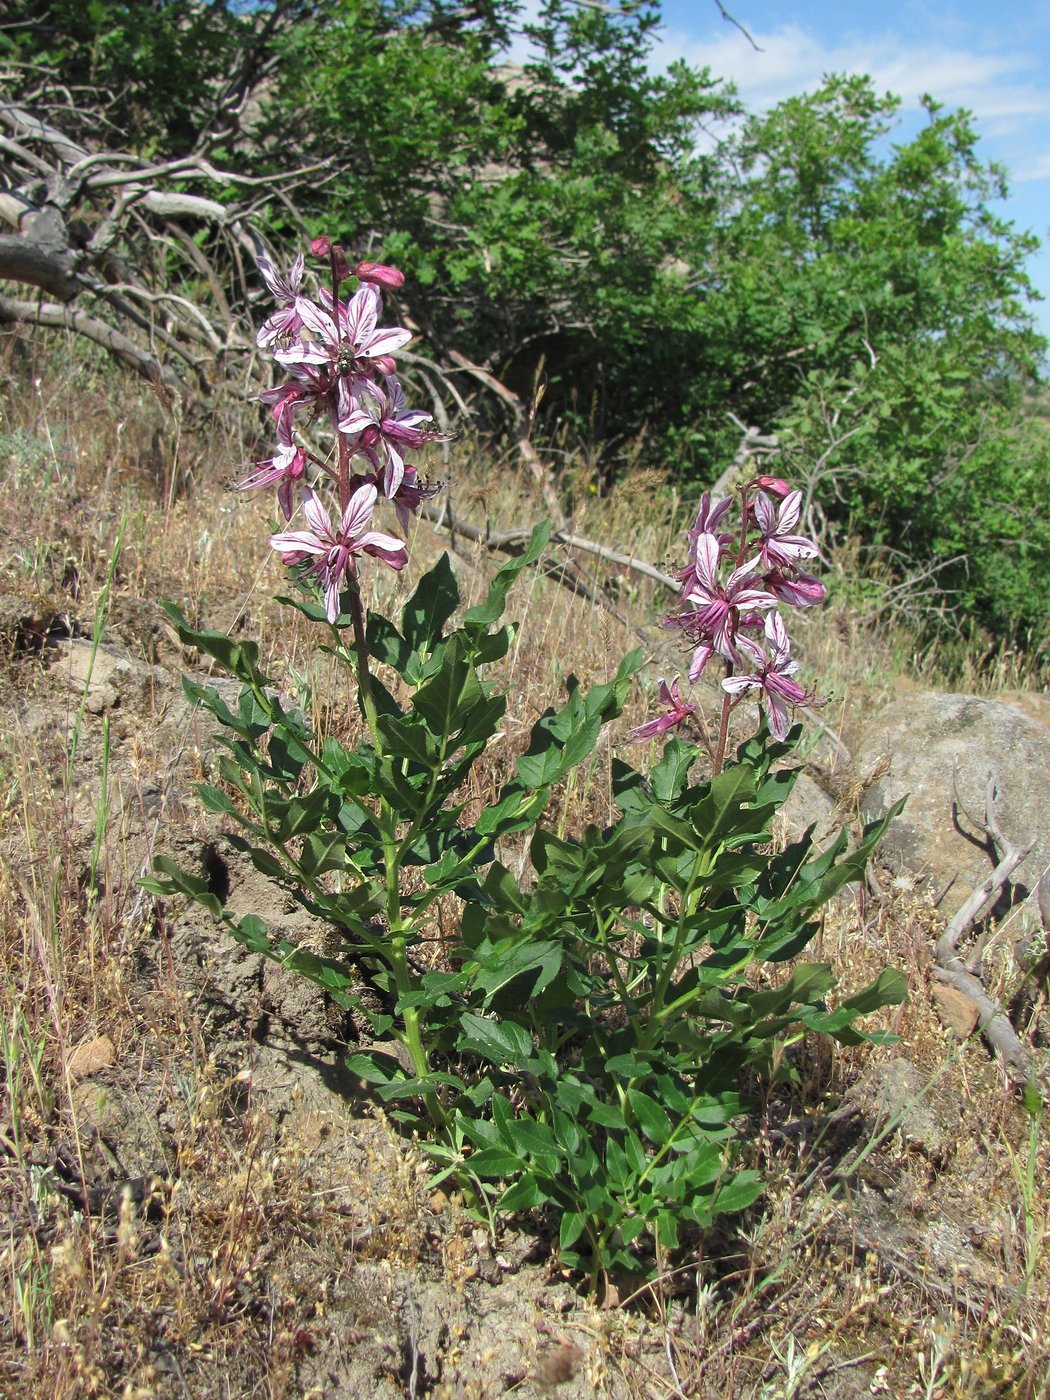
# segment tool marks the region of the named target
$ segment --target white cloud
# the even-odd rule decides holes
[[[733,79],[749,107],[762,109],[817,86],[826,73],[869,73],[880,91],[891,91],[901,97],[904,111],[920,111],[922,94],[929,93],[949,108],[962,106],[974,110],[984,129],[1010,130],[1033,118],[1050,118],[1050,90],[1037,82],[1024,83],[1022,74],[1039,67],[1038,55],[1020,52],[987,54],[962,48],[905,42],[892,31],[838,44],[828,44],[797,25],[786,25],[768,33],[752,33],[761,51],[757,52],[739,32],[720,32],[702,38],[671,30],[664,31],[653,53],[653,64],[662,67],[674,57],[683,57],[696,66],[709,66],[714,75]]]
[[[1037,156],[1031,161],[1011,170],[1010,175],[1012,184],[1027,183],[1050,179],[1050,152],[1044,151],[1041,155]]]

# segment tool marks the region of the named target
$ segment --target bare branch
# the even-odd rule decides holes
[[[724,496],[738,473],[752,457],[775,454],[779,449],[779,438],[774,434],[763,434],[759,428],[746,425],[736,414],[729,412],[728,416],[741,432],[741,439],[732,461],[724,470],[710,489],[712,498],[716,500]]]
[[[0,319],[16,322],[70,330],[100,345],[124,363],[149,379],[167,394],[174,392],[184,397],[188,394],[187,385],[167,366],[161,365],[156,359],[144,352],[127,337],[108,324],[77,309],[51,303],[24,302],[0,296]]]
[[[0,279],[34,286],[65,303],[73,300],[84,287],[75,274],[76,259],[72,252],[53,249],[26,237],[0,233]]]
[[[723,20],[729,23],[740,32],[756,52],[763,52],[747,29],[732,15],[727,11],[721,0],[713,0]]]
[[[994,870],[972,893],[948,925],[936,944],[934,975],[939,981],[955,988],[970,1000],[977,1013],[978,1024],[988,1043],[999,1056],[1006,1071],[1016,1083],[1027,1083],[1034,1073],[1034,1061],[1031,1054],[1021,1043],[1007,1014],[987,993],[980,978],[981,961],[988,934],[986,930],[978,941],[967,966],[957,952],[960,943],[982,912],[1007,883],[1014,870],[1029,854],[1035,842],[1018,847],[1011,844],[1002,833],[995,813],[996,787],[994,775],[989,773],[985,796],[985,817],[980,819],[965,811],[959,798],[955,776],[953,780],[954,803],[1002,854]]]
[[[998,1054],[1005,1069],[1014,1083],[1025,1084],[1032,1079],[1034,1072],[1034,1059],[1030,1051],[1022,1045],[1007,1015],[989,996],[979,979],[969,972],[958,958],[953,958],[947,966],[937,965],[932,973],[941,983],[952,986],[972,1001],[978,1013],[978,1026],[993,1050]]]
[[[551,541],[590,554],[649,579],[674,592],[680,592],[680,582],[646,562],[611,549],[597,542],[566,531],[554,530],[551,535]],[[475,541],[483,541],[492,548],[502,548],[527,541],[531,535],[531,529],[520,528],[499,532],[490,531],[453,516],[446,503],[439,507],[431,504],[427,509],[428,518],[437,525],[449,521],[448,527]]]

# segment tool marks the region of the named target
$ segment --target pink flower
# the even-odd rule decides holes
[[[390,499],[396,510],[402,530],[407,535],[410,515],[419,509],[423,501],[437,494],[443,488],[441,483],[421,480],[414,465],[406,464],[402,481],[397,491]]]
[[[782,478],[770,475],[762,474],[755,479],[755,483],[761,490],[765,490],[779,499],[783,500],[790,494],[792,489],[789,483]]]
[[[351,439],[350,452],[367,456],[377,474],[381,475],[384,494],[390,498],[396,497],[405,475],[404,451],[419,449],[429,442],[444,440],[447,435],[420,425],[432,421],[432,415],[421,410],[409,410],[399,381],[393,376],[386,376],[386,403],[375,411],[370,411],[372,404],[356,406],[338,424],[339,431]],[[386,465],[380,463],[376,449],[381,443],[385,447]]]
[[[825,585],[819,580],[796,569],[783,570],[774,570],[766,574],[764,582],[777,599],[798,607],[814,606],[824,601],[827,591]]]
[[[262,392],[259,396],[260,400],[270,406],[279,433],[290,433],[294,415],[302,406],[315,402],[319,391],[312,380],[305,379],[297,383],[286,383]]]
[[[798,560],[816,557],[820,553],[816,545],[805,537],[792,533],[800,517],[802,493],[796,489],[785,496],[778,507],[770,495],[761,490],[754,503],[755,517],[761,533],[761,558],[766,570],[792,568]]]
[[[695,634],[697,642],[708,643],[725,659],[735,661],[734,639],[739,623],[741,609],[765,610],[776,606],[777,600],[773,593],[753,586],[757,581],[753,563],[736,568],[722,586],[717,576],[721,552],[720,542],[713,534],[703,533],[696,540],[692,583],[683,601],[692,607],[676,620],[676,625]],[[706,655],[697,667],[696,657],[692,669],[698,674],[707,660]]]
[[[320,236],[312,241],[310,245],[311,251],[314,256],[329,263],[336,282],[340,283],[348,278],[351,274],[347,258],[343,249],[338,243],[334,244],[327,236]]]
[[[302,323],[311,338],[299,340],[275,351],[275,360],[287,367],[298,380],[313,383],[313,393],[328,395],[334,390],[329,406],[336,423],[349,416],[354,402],[366,394],[382,402],[383,392],[374,384],[371,376],[377,369],[383,372],[393,367],[392,354],[410,339],[412,333],[407,329],[377,326],[382,297],[375,286],[363,285],[345,302],[333,300],[331,292],[321,289],[321,306],[306,301],[301,308]]]
[[[299,253],[286,279],[277,274],[269,260],[261,253],[258,258],[258,266],[268,288],[281,308],[267,319],[257,334],[257,345],[264,347],[279,339],[297,336],[302,328],[301,306],[308,303],[307,299],[299,296],[305,263],[304,256]]]
[[[394,537],[367,529],[378,494],[375,484],[361,485],[351,496],[337,530],[333,530],[330,519],[320,500],[309,490],[305,491],[304,512],[309,529],[272,535],[270,541],[272,547],[283,555],[285,564],[294,565],[313,560],[306,573],[314,576],[324,592],[328,619],[334,624],[340,613],[339,590],[342,581],[355,573],[354,555],[367,553],[379,558],[396,570],[404,568],[408,557],[405,545]]]
[[[683,702],[680,695],[678,680],[672,680],[669,684],[662,678],[659,683],[659,698],[666,708],[665,713],[631,730],[628,737],[635,741],[642,741],[663,733],[672,728],[677,726],[696,713],[696,706]]]
[[[279,447],[272,458],[254,462],[255,470],[233,484],[235,490],[249,490],[277,484],[278,501],[286,520],[290,520],[293,513],[293,494],[295,485],[304,478],[307,460],[305,452],[292,441],[290,415],[278,420]]]
[[[790,725],[787,706],[809,703],[814,697],[790,677],[798,671],[798,665],[790,656],[790,641],[779,613],[773,612],[766,615],[764,630],[766,641],[770,649],[769,657],[757,642],[745,637],[738,639],[739,649],[748,655],[756,669],[750,674],[727,677],[721,683],[724,690],[732,695],[741,695],[752,689],[760,690],[766,710],[771,733],[779,740],[786,738]]]
[[[732,505],[732,498],[726,498],[712,508],[709,495],[706,491],[702,496],[699,510],[693,526],[689,531],[687,537],[689,548],[689,563],[677,574],[683,585],[683,592],[688,593],[696,582],[696,550],[699,539],[706,534],[716,535],[720,548],[730,545],[732,537],[728,534],[716,534],[716,527]]]

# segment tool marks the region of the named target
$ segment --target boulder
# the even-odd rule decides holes
[[[785,843],[797,840],[812,826],[815,843],[823,848],[836,836],[843,822],[836,819],[839,805],[810,774],[804,772],[799,775],[792,793],[777,816],[776,830]]]
[[[965,814],[984,820],[989,775],[996,785],[995,817],[1006,840],[1017,846],[1035,841],[1034,849],[1014,872],[1010,899],[1025,899],[1035,888],[1050,859],[1050,730],[1011,705],[975,696],[923,691],[894,702],[864,730],[855,754],[860,772],[870,772],[883,756],[889,761],[889,770],[868,789],[862,801],[862,813],[869,818],[884,814],[898,798],[907,797],[905,812],[890,825],[880,849],[883,858],[922,879],[941,911],[949,918],[998,862],[982,832]]]

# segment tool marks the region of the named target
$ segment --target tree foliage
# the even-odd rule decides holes
[[[1050,561],[1050,524],[1033,508],[1050,466],[1045,427],[1023,411],[1046,347],[1034,328],[1026,263],[1037,242],[993,212],[1005,191],[1004,173],[980,160],[972,118],[927,102],[927,121],[914,137],[896,140],[897,101],[862,78],[829,78],[818,91],[749,116],[717,75],[679,63],[659,74],[648,65],[660,7],[634,0],[607,6],[545,0],[526,24],[515,0],[282,0],[148,0],[144,3],[7,0],[0,37],[13,88],[95,85],[97,128],[145,159],[196,153],[271,185],[253,188],[253,217],[275,247],[306,232],[336,235],[357,255],[396,261],[408,273],[404,307],[434,359],[465,358],[525,396],[543,378],[538,430],[569,426],[598,439],[614,472],[617,445],[644,432],[652,456],[685,483],[711,484],[734,455],[741,421],[778,435],[782,449],[810,483],[813,520],[833,539],[850,527],[900,573],[929,570],[941,597],[1005,637],[1047,636],[1048,606],[1038,584]],[[281,173],[305,167],[322,173],[292,182]],[[244,196],[227,186],[210,194],[228,204]]]

